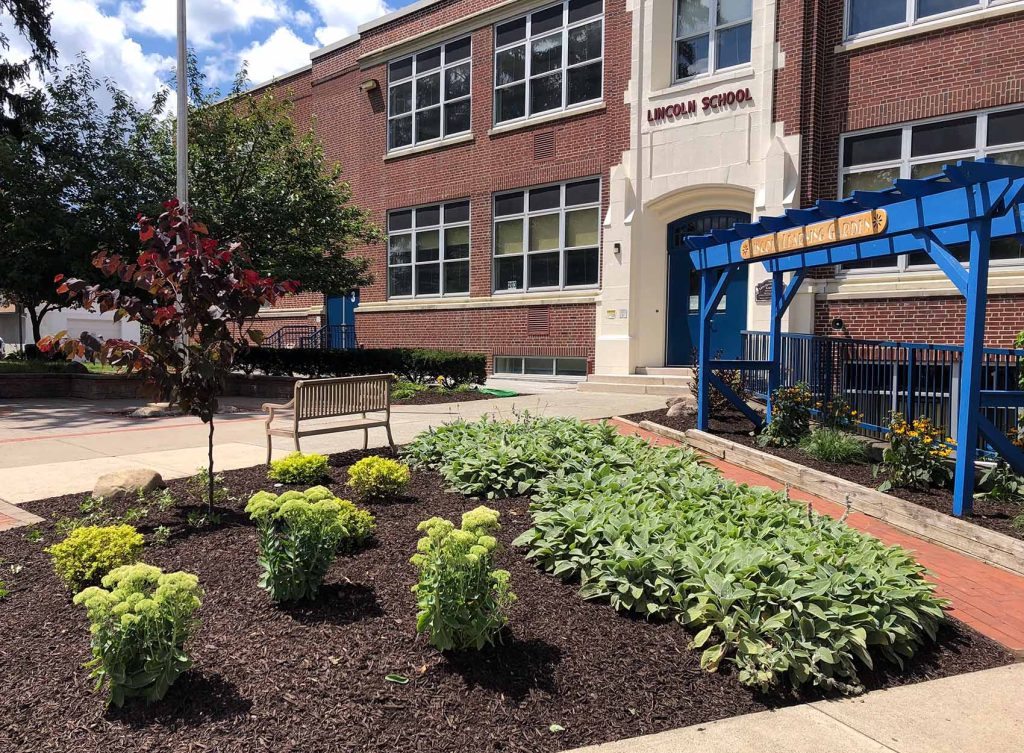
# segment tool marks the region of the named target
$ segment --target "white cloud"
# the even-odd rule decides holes
[[[310,5],[317,10],[324,24],[315,31],[316,37],[321,44],[327,45],[353,34],[359,25],[389,13],[395,10],[384,0],[310,0]]]
[[[260,83],[302,66],[309,62],[309,55],[317,46],[305,42],[287,27],[280,26],[265,41],[254,43],[237,54],[239,63],[244,60],[248,62],[249,76],[253,82]]]
[[[310,13],[304,10],[299,10],[294,13],[294,18],[297,24],[303,27],[311,27],[314,23],[314,18]]]
[[[209,47],[215,45],[215,36],[228,32],[249,29],[253,24],[263,21],[279,22],[289,17],[291,13],[286,3],[275,0],[195,0],[188,4],[188,35],[190,43],[198,47]],[[176,3],[171,0],[128,0],[121,4],[119,15],[131,29],[158,36],[169,38],[176,36]]]

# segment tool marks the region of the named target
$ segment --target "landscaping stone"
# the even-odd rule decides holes
[[[668,409],[667,414],[670,416],[681,416],[695,408],[695,402],[690,394],[683,396],[678,396],[670,398],[666,403]]]
[[[125,495],[133,496],[140,492],[147,493],[156,489],[161,489],[167,486],[159,472],[147,469],[130,469],[106,474],[98,479],[92,493],[93,497],[110,499]]]
[[[163,417],[180,415],[181,411],[173,407],[168,403],[150,403],[131,412],[128,415],[133,418],[146,418]]]

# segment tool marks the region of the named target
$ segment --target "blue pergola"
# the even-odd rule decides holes
[[[1024,390],[988,391],[981,389],[982,366],[991,239],[1024,237],[1024,168],[982,160],[943,167],[942,173],[920,180],[895,180],[893,188],[874,192],[855,191],[851,197],[842,201],[821,200],[812,208],[787,211],[785,215],[734,225],[732,229],[687,238],[693,264],[700,275],[700,306],[698,428],[707,431],[709,419],[709,386],[714,386],[760,429],[762,419],[714,373],[714,369],[768,371],[767,422],[772,420],[771,396],[781,383],[780,355],[782,318],[811,268],[920,252],[927,253],[967,301],[961,376],[953,514],[960,516],[973,510],[974,462],[979,435],[1020,474],[1024,474],[1024,455],[979,409],[994,407],[1024,407]],[[714,360],[711,320],[734,273],[745,264],[762,263],[773,278],[768,361]],[[966,268],[949,252],[950,245],[970,244],[969,263]],[[793,273],[787,285],[785,273]]]

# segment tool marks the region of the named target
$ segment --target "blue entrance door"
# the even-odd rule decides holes
[[[337,349],[355,348],[355,310],[359,302],[359,291],[353,291],[345,295],[330,297],[326,303],[328,330],[330,338],[330,347]]]
[[[693,365],[699,340],[699,276],[695,273],[683,240],[686,236],[707,234],[714,229],[727,229],[737,222],[750,222],[750,214],[733,211],[713,211],[694,214],[674,222],[668,226],[668,283],[666,364],[670,366]],[[742,358],[742,330],[746,328],[748,267],[744,265],[735,273],[717,312],[712,318],[712,328],[715,333],[715,347],[724,359]]]

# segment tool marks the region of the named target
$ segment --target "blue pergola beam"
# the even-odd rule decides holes
[[[986,416],[980,414],[978,422],[978,427],[986,440],[999,455],[1004,458],[1013,470],[1018,474],[1024,475],[1024,452],[1010,442]]]
[[[770,369],[771,365],[771,361],[741,360],[711,360],[710,367],[714,370],[729,370],[752,371],[762,371]]]
[[[763,424],[761,417],[743,400],[738,396],[732,388],[718,377],[713,371],[709,371],[708,376],[709,384],[719,391],[729,402],[741,412],[754,424],[755,428],[760,429]]]
[[[987,390],[980,391],[980,406],[983,408],[1024,408],[1024,390],[1011,390],[1007,391]]]
[[[707,318],[714,315],[726,291],[728,285],[731,280],[736,267],[725,268],[720,276],[712,292],[706,308],[702,306],[701,310],[703,318]]]
[[[924,243],[924,247],[929,256],[946,275],[962,295],[966,296],[968,292],[968,277],[967,273],[961,264],[935,236],[933,232],[927,229],[923,229],[913,234]]]

